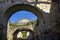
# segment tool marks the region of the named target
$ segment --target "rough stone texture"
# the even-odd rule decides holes
[[[0,34],[1,36],[0,36],[0,40],[7,40],[8,39],[9,40],[9,38],[7,38],[9,31],[8,29],[10,28],[7,26],[8,20],[12,14],[14,9],[15,11],[18,10],[19,8],[15,8],[15,6],[14,5],[18,6],[17,4],[20,4],[21,5],[21,8],[20,9],[23,8],[23,9],[26,9],[33,12],[38,16],[39,21],[38,24],[35,26],[35,30],[34,30],[36,35],[36,39],[39,40],[41,39],[41,40],[59,40],[60,39],[60,31],[59,30],[60,30],[60,4],[57,3],[60,2],[59,0],[52,0],[51,4],[50,4],[51,5],[51,8],[50,8],[50,13],[46,13],[46,12],[42,11],[44,9],[44,7],[42,7],[41,5],[38,5],[38,4],[41,4],[39,2],[37,3],[37,1],[34,2],[35,1],[31,2],[31,0],[30,1],[27,1],[27,0],[0,0]],[[8,9],[9,7],[10,9]],[[12,10],[11,8],[13,8]],[[47,8],[45,8],[47,10]],[[24,4],[22,5],[22,4]],[[31,6],[29,7],[29,6]],[[49,10],[49,8],[48,9]],[[37,9],[39,9],[37,10]],[[41,11],[39,12],[39,11]],[[41,13],[39,14],[39,13]],[[38,5],[38,6],[37,6]],[[58,5],[59,5],[59,6]],[[13,6],[13,7],[12,6]],[[19,6],[20,7],[20,6]],[[24,7],[23,7],[24,6]],[[26,6],[26,7],[25,6]],[[50,7],[50,6],[49,6]],[[11,8],[10,8],[11,7]],[[24,7],[25,7],[25,8]],[[33,8],[33,9],[32,9]],[[9,10],[10,10],[10,11]],[[37,26],[38,25],[38,26]],[[2,36],[3,35],[3,36]]]

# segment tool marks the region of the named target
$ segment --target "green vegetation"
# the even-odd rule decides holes
[[[8,24],[11,26],[15,26],[15,24],[13,23]]]
[[[24,31],[21,33],[23,34],[22,37],[25,38],[26,38],[27,34],[27,33],[28,32]]]
[[[34,24],[32,25],[37,25],[35,24],[39,21],[35,20],[31,22]]]

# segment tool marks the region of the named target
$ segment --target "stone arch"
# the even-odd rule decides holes
[[[3,16],[5,20],[3,21],[6,22],[2,24],[5,26],[5,28],[6,32],[5,30],[6,35],[4,36],[8,37],[6,36],[7,34],[8,26],[7,28],[8,21],[12,14],[13,16],[14,12],[19,11],[20,11],[24,10],[33,12],[38,18],[38,25],[37,23],[38,27],[43,26],[42,23],[43,25],[43,20],[44,20],[42,12],[41,14],[42,11],[37,9],[36,7],[26,4],[17,4],[15,5],[14,5],[8,8],[4,14],[3,15]],[[4,25],[4,24],[5,24],[6,25]]]
[[[20,28],[16,30],[13,34],[13,40],[17,40],[17,36],[18,32],[22,31],[26,31],[31,32],[33,37],[32,40],[35,40],[35,36],[34,32],[30,29],[26,28]],[[19,40],[21,39],[20,37]],[[25,40],[27,40],[26,38]]]
[[[15,12],[24,10],[33,12],[36,16],[39,16],[37,17],[42,19],[43,18],[43,14],[41,12],[43,11],[39,10],[37,9],[39,8],[26,4],[17,4],[15,5],[14,5],[8,8],[5,12],[3,16],[5,17],[8,22],[8,19],[11,18],[9,17],[15,13]]]

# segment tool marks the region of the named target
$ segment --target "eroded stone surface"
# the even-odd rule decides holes
[[[35,0],[29,0],[27,1],[27,0],[0,0],[0,14],[2,14],[2,15],[0,15],[1,17],[0,17],[0,24],[2,24],[2,25],[0,25],[0,27],[1,29],[0,29],[0,32],[1,34],[0,34],[1,35],[0,38],[1,40],[7,40],[7,35],[9,35],[8,33],[9,33],[9,31],[7,32],[7,30],[6,29],[8,29],[8,27],[7,27],[7,17],[9,17],[8,14],[6,16],[4,16],[5,15],[5,12],[7,9],[10,8],[11,6],[17,5],[17,4],[23,4],[26,5],[27,4],[36,7],[39,10],[41,11],[41,10],[45,10],[41,12],[41,14],[43,14],[43,19],[40,19],[41,18],[41,15],[39,16],[39,14],[38,15],[39,17],[38,17],[40,21],[39,21],[40,23],[37,23],[39,24],[38,27],[35,28],[36,29],[35,31],[36,31],[36,39],[39,40],[41,39],[41,40],[59,40],[60,37],[60,31],[59,30],[60,30],[59,26],[60,26],[60,21],[59,20],[60,20],[60,14],[59,14],[60,12],[59,13],[60,9],[58,8],[58,2],[59,2],[59,0],[53,0],[52,3],[49,1],[51,4],[47,4],[46,5],[43,3],[41,4],[41,3],[39,3],[40,2],[40,0],[38,0],[38,2],[35,2]],[[49,14],[47,12],[44,12],[49,10]],[[35,12],[40,13],[35,10]],[[11,39],[8,37],[8,40],[10,39],[11,40],[12,38]],[[59,7],[60,7],[60,4],[59,4]],[[49,29],[51,29],[50,32]],[[3,30],[2,28],[4,28]],[[2,34],[4,35],[2,36]],[[30,9],[33,10],[33,9]],[[3,18],[1,19],[1,18]],[[42,21],[44,21],[42,22]],[[3,22],[1,23],[1,22]],[[11,36],[11,37],[13,37]],[[47,0],[46,0],[47,1]],[[48,6],[47,6],[48,5]],[[43,6],[44,6],[44,7]],[[45,6],[46,6],[46,7]],[[58,9],[59,9],[59,10]],[[10,13],[10,12],[9,12]],[[40,17],[40,18],[39,17]],[[37,30],[37,31],[36,31]],[[52,37],[52,38],[51,38]]]

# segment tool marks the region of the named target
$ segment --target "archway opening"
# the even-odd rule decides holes
[[[24,4],[16,4],[18,5],[14,5],[10,7],[6,10],[4,15],[3,16],[5,20],[3,24],[5,27],[4,31],[5,30],[7,31],[3,32],[7,35],[5,35],[6,39],[10,40],[9,39],[8,37],[9,29],[9,24],[8,26],[9,22],[8,24],[9,19],[15,12],[24,10],[32,12],[38,17],[38,23],[36,27],[39,27],[37,28],[41,27],[44,19],[43,16],[42,12],[41,14],[42,11],[37,9],[36,7],[30,5]],[[35,32],[38,33],[38,31]],[[38,28],[37,30],[39,30]],[[13,10],[12,11],[12,9],[13,9]]]
[[[20,28],[16,30],[13,34],[14,37],[13,37],[13,40],[35,40],[35,35],[34,32],[31,30],[26,28]],[[23,35],[21,36],[21,35]],[[23,33],[23,34],[22,33]],[[27,34],[26,34],[27,33]],[[26,35],[27,35],[27,36]],[[26,36],[26,37],[25,37]]]
[[[13,39],[14,35],[13,37],[13,33],[19,28],[27,28],[33,31],[34,31],[35,25],[37,25],[38,21],[38,17],[32,12],[24,10],[20,11],[18,11],[12,14],[14,15],[10,16],[10,18],[8,22],[9,28],[9,29],[8,33],[9,32],[8,34],[10,35],[6,35],[11,39]],[[23,39],[27,39],[28,37],[27,36],[31,34],[32,35],[34,35],[30,33],[32,32],[26,31],[21,31],[17,34],[17,38],[19,38],[19,37]],[[20,36],[18,36],[19,34]],[[20,35],[20,34],[21,34],[22,35]]]

